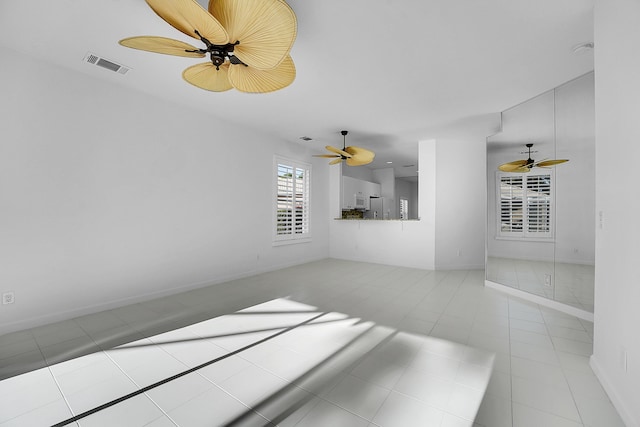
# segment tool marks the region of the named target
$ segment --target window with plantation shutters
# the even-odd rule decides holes
[[[523,231],[523,208],[524,204],[523,195],[523,176],[508,175],[510,176],[500,176],[499,188],[500,230],[501,233],[518,233]]]
[[[402,198],[400,198],[400,219],[408,219],[408,199]]]
[[[284,243],[288,241],[294,243],[310,237],[309,230],[310,219],[309,215],[310,205],[310,183],[311,165],[287,159],[276,157],[274,162],[275,166],[276,191],[275,200],[275,220],[274,241]]]
[[[552,237],[553,202],[552,185],[552,173],[550,172],[521,174],[509,173],[497,173],[498,195],[498,236],[522,239],[547,239]]]
[[[527,208],[527,232],[539,235],[542,233],[550,233],[551,229],[551,186],[550,175],[532,175],[526,177],[527,190],[526,194],[527,196],[526,204]]]

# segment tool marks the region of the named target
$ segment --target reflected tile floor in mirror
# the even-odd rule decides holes
[[[594,265],[589,265],[540,261],[533,261],[517,259],[493,257],[487,257],[487,280],[521,290],[579,308],[592,313],[594,309]],[[552,278],[550,282],[546,279],[546,275]]]
[[[592,350],[593,324],[483,287],[484,271],[429,271],[328,259],[10,334],[0,337],[0,395],[0,426],[51,425],[67,419],[75,426],[199,426],[232,425],[255,426],[412,426],[624,426],[587,363]],[[71,417],[117,399],[115,403],[77,420]]]

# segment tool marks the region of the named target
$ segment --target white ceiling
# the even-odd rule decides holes
[[[0,4],[0,44],[10,48],[77,71],[206,111],[234,126],[248,126],[291,142],[312,145],[320,154],[326,145],[342,145],[341,129],[349,130],[347,145],[360,145],[377,151],[375,167],[388,167],[386,160],[394,161],[394,166],[415,162],[416,141],[436,137],[447,130],[471,127],[478,129],[478,123],[495,123],[495,114],[593,69],[593,54],[573,54],[572,47],[593,40],[593,0],[289,0],[298,18],[298,36],[292,52],[298,76],[291,86],[271,94],[245,94],[234,90],[223,93],[206,92],[186,83],[180,78],[183,69],[201,60],[161,55],[125,48],[117,44],[118,39],[138,35],[158,35],[198,43],[164,23],[142,0],[3,0]],[[88,51],[133,69],[124,76],[82,62]],[[300,141],[301,135],[313,138],[310,142]]]

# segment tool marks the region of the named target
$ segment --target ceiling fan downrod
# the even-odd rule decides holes
[[[531,157],[531,149],[533,145],[533,143],[529,143],[525,144],[528,149],[528,157],[527,162],[525,165],[526,168],[527,166],[530,170],[531,169],[534,162],[534,161]]]
[[[346,136],[348,133],[348,131],[346,130],[342,130],[341,133],[343,137],[343,151],[346,151]],[[348,158],[343,155],[341,155],[342,159],[345,160]]]
[[[212,43],[206,38],[201,35],[195,28],[194,31],[205,45],[207,49],[189,50],[184,50],[187,52],[196,52],[204,54],[209,53],[211,61],[216,68],[217,71],[227,58],[229,59],[230,63],[237,65],[246,65],[240,59],[233,55],[234,47],[240,43],[240,41],[236,41],[235,43],[228,43],[224,45],[216,45]]]

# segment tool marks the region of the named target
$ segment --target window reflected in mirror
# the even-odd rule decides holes
[[[487,250],[486,279],[491,282],[511,287],[578,308],[593,313],[595,245],[595,182],[594,75],[590,73],[502,112],[502,132],[487,138]],[[554,159],[568,159],[568,162],[552,164]]]

